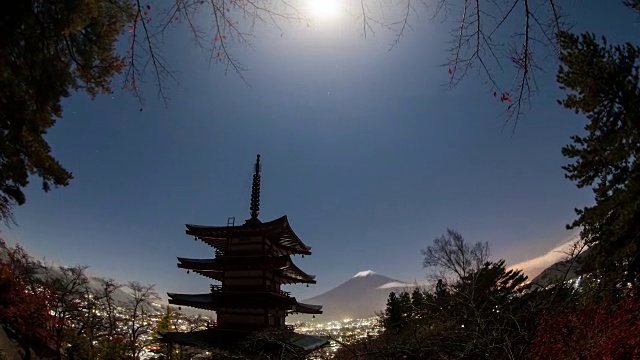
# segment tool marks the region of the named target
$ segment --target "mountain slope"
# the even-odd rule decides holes
[[[391,291],[396,291],[409,288],[413,285],[378,274],[370,270],[356,273],[355,276],[335,288],[315,297],[300,302],[321,305],[323,306],[323,314],[316,316],[316,321],[322,322],[340,320],[347,318],[357,319],[358,318],[366,318],[374,316],[385,308],[388,295]],[[304,315],[294,315],[287,318],[291,322],[300,321],[310,321],[312,316]]]
[[[566,276],[566,280],[574,279],[578,276],[577,273],[582,266],[584,259],[592,250],[587,248],[574,259],[568,259],[559,261],[545,269],[530,282],[538,286],[545,287],[560,281]]]

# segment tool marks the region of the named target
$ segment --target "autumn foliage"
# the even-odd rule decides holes
[[[578,309],[567,309],[560,314],[553,314],[543,318],[537,330],[537,334],[532,343],[532,359],[601,360],[625,360],[640,359],[640,298],[637,294],[628,296],[617,304],[607,300],[600,303],[590,304]]]
[[[567,282],[561,277],[554,283],[543,285],[529,283],[521,271],[508,269],[503,260],[493,261],[487,260],[488,248],[481,243],[469,244],[457,231],[449,230],[423,252],[425,267],[435,267],[441,277],[433,287],[422,288],[416,287],[410,292],[390,293],[386,309],[381,315],[382,335],[373,338],[349,340],[334,356],[339,359],[424,359],[507,360],[520,359],[543,360],[640,360],[640,295],[635,286],[629,283],[624,287],[612,288],[592,277],[581,278],[576,282]]]
[[[178,323],[188,326],[192,330],[200,330],[208,324],[208,320],[201,317],[191,318],[177,311],[167,310],[169,315],[158,323],[154,321],[158,315],[152,304],[158,301],[153,285],[143,285],[134,281],[121,285],[110,279],[92,278],[85,273],[86,267],[49,266],[33,259],[18,245],[9,248],[0,238],[0,324],[21,349],[24,359],[30,359],[35,355],[40,358],[51,359],[121,360],[126,359],[140,359],[145,350],[150,350],[153,344],[162,344],[156,335],[160,331],[175,329]],[[174,359],[187,359],[191,349],[176,347]],[[123,285],[129,289],[122,291]]]
[[[0,259],[0,323],[5,325],[10,331],[16,335],[21,346],[27,349],[32,348],[38,352],[50,352],[54,341],[53,334],[50,330],[56,325],[56,319],[51,313],[51,305],[54,301],[55,294],[45,287],[38,279],[36,275],[36,265],[21,247],[8,248],[2,244],[2,251],[7,255],[7,259]]]

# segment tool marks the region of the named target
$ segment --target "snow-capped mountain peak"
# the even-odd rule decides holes
[[[399,280],[378,274],[371,270],[368,270],[360,272],[340,285],[324,293],[310,299],[301,301],[311,304],[323,305],[323,315],[316,316],[319,321],[325,321],[342,320],[346,318],[357,319],[361,319],[376,316],[376,313],[385,309],[388,296],[391,291],[398,291],[409,287],[409,285]],[[288,321],[311,321],[302,315],[298,317],[292,316]],[[398,290],[391,285],[401,285]]]
[[[365,277],[370,276],[378,274],[377,273],[371,270],[365,270],[367,271],[363,271],[359,272],[353,276],[354,278],[361,277]]]

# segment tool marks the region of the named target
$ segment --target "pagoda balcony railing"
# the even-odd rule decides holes
[[[268,287],[258,287],[251,289],[247,289],[245,288],[241,290],[244,291],[260,291],[273,293],[277,295],[285,297],[289,297],[291,294],[290,292],[278,289],[276,289]],[[223,291],[223,286],[221,285],[211,285],[210,288],[211,292],[219,292]],[[227,287],[228,292],[229,291],[235,291],[235,290],[232,286],[231,288]]]
[[[276,294],[281,296],[288,297],[290,296],[290,292],[278,289],[272,289],[269,291],[272,291],[276,293]]]

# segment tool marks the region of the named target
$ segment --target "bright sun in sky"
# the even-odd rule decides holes
[[[308,0],[308,7],[311,17],[320,20],[335,18],[339,15],[339,0]]]

